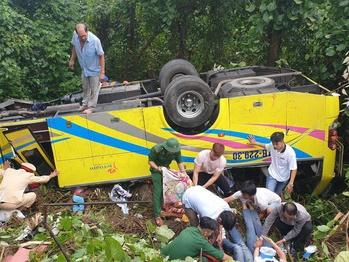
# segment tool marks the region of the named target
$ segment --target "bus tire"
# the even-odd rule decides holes
[[[160,71],[159,76],[159,80],[161,92],[164,94],[166,89],[171,82],[171,81],[180,76],[184,75],[188,75],[199,76],[198,72],[192,64],[186,60],[182,59],[174,59],[165,64]]]
[[[186,128],[192,128],[199,127],[209,121],[215,107],[215,96],[210,88],[203,80],[196,76],[185,75],[187,76],[180,76],[170,83],[166,90],[164,97],[164,105],[166,113],[171,121],[178,126]]]

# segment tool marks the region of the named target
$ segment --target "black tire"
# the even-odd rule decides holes
[[[185,128],[193,128],[201,126],[210,120],[215,106],[215,97],[209,86],[201,79],[195,76],[181,76],[172,81],[167,88],[164,97],[164,105],[168,118],[177,126]]]
[[[231,97],[242,96],[248,94],[253,95],[251,94],[266,93],[278,91],[275,88],[275,82],[273,79],[265,77],[245,77],[243,78],[234,79],[222,86],[219,92],[219,97]]]
[[[174,59],[165,64],[162,68],[159,74],[159,78],[160,88],[163,94],[164,94],[166,89],[171,81],[172,81],[178,77],[184,75],[188,75],[199,76],[198,72],[197,71],[193,65],[189,62],[183,59]]]

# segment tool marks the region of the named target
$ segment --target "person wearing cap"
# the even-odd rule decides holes
[[[169,138],[165,142],[158,144],[151,148],[148,157],[150,169],[153,185],[153,206],[155,218],[156,225],[162,225],[163,222],[160,216],[162,203],[163,203],[163,186],[162,167],[170,168],[168,167],[174,159],[177,162],[180,172],[186,173],[185,168],[182,162],[180,147],[178,140],[174,138]]]
[[[36,170],[35,166],[29,163],[22,163],[20,169],[16,170],[4,165],[4,171],[0,172],[0,176],[2,176],[2,180],[0,186],[0,209],[5,210],[11,210],[28,208],[32,206],[36,199],[36,194],[33,192],[24,193],[24,192],[28,185],[35,183],[39,183],[41,184],[46,183],[52,178],[58,176],[58,171],[54,170],[50,175],[40,176],[35,176],[34,173]]]
[[[194,185],[200,185],[207,188],[213,184],[217,185],[223,192],[225,197],[226,197],[232,194],[229,184],[226,178],[223,174],[224,169],[226,165],[226,160],[223,154],[225,149],[223,144],[218,143],[214,143],[211,150],[203,150],[199,152],[194,161],[193,182]]]

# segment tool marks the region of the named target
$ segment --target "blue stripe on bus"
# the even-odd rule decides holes
[[[137,145],[127,142],[123,141],[119,139],[108,136],[89,129],[78,125],[72,122],[67,128],[67,121],[62,118],[51,118],[53,119],[48,119],[48,123],[49,127],[53,128],[66,133],[72,135],[85,139],[98,143],[117,148],[127,151],[136,153],[144,155],[148,155],[150,151],[148,148]]]
[[[97,132],[81,126],[74,123],[71,123],[67,128],[67,121],[62,118],[53,118],[48,120],[49,127],[66,133],[72,135],[98,143],[131,152],[143,155],[148,155],[150,151],[148,148],[131,143],[120,140]],[[227,160],[227,162],[232,164],[237,163],[244,163],[254,161],[259,158],[255,159],[231,160]],[[309,157],[309,155],[300,150],[296,149],[295,150],[298,158],[302,158]],[[182,156],[183,162],[194,162],[194,157]],[[62,139],[61,140],[57,140],[54,142],[59,142],[67,139]],[[219,130],[214,131],[218,132]]]

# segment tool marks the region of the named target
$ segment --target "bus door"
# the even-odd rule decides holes
[[[0,168],[4,167],[3,166],[3,163],[7,160],[12,159],[15,155],[10,144],[8,140],[5,136],[2,129],[1,131],[0,129]]]
[[[45,175],[49,174],[53,169],[54,171],[54,166],[44,150],[36,140],[31,132],[28,128],[21,129],[10,131],[5,131],[4,135],[10,143],[15,150],[17,154],[22,161],[31,163],[35,166],[37,170],[36,172],[40,175]]]

